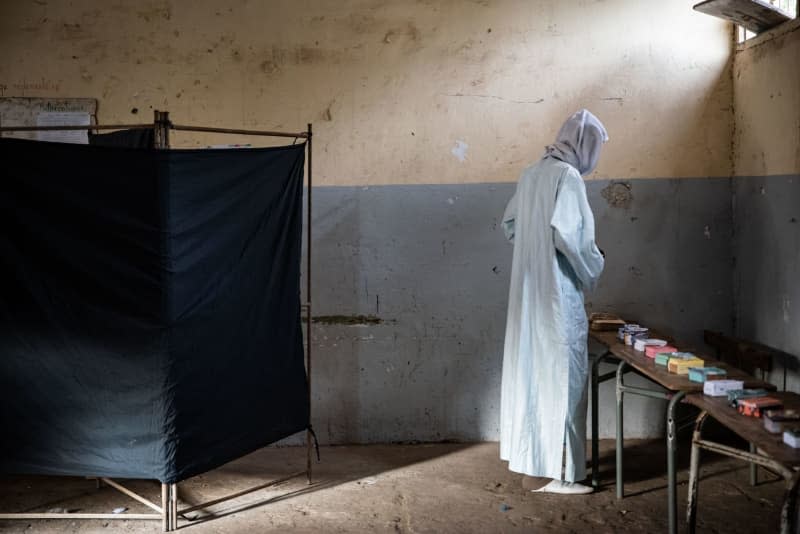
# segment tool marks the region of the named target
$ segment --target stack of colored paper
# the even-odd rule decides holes
[[[652,346],[656,347],[661,348],[667,345],[666,341],[658,339],[646,338],[648,339],[637,339],[634,343],[634,348],[636,351],[643,352],[647,347]]]
[[[742,390],[744,386],[743,380],[712,380],[704,382],[704,389],[703,391],[705,395],[717,397],[723,396],[727,396],[729,391]]]
[[[800,429],[790,429],[783,432],[783,442],[793,448],[800,448]]]
[[[728,401],[732,407],[736,408],[739,400],[746,398],[762,397],[767,395],[768,393],[765,389],[760,388],[756,389],[747,389],[729,390],[727,393],[727,397]]]
[[[800,426],[800,412],[793,410],[767,410],[763,415],[765,429],[770,432],[777,434],[789,429]]]
[[[761,397],[742,398],[737,401],[737,409],[740,414],[759,418],[767,410],[776,410],[782,408],[782,402],[778,399],[772,397],[765,396]]]
[[[672,355],[677,354],[677,352],[661,352],[655,355],[655,364],[662,366],[667,366]]]
[[[650,358],[656,358],[657,354],[662,353],[672,353],[677,352],[677,348],[669,345],[660,346],[645,346],[645,352],[646,356]]]
[[[671,357],[668,364],[668,370],[669,372],[681,375],[687,375],[690,368],[703,367],[704,361],[691,354],[691,357],[685,359],[683,358]],[[691,353],[678,353],[681,354],[689,354]]]
[[[727,371],[717,367],[694,367],[689,369],[688,374],[689,380],[693,382],[703,383],[707,381],[723,377],[727,375]]]

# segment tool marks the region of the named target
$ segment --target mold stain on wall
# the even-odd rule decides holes
[[[626,209],[630,208],[633,201],[632,186],[631,182],[616,181],[612,181],[609,185],[602,189],[601,194],[604,199],[608,202],[609,206],[616,208]]]

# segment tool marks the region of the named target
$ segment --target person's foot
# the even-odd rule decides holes
[[[527,475],[523,475],[522,482],[522,486],[524,490],[535,491],[543,487],[554,479],[543,477],[532,477]]]
[[[531,491],[536,492],[560,494],[578,495],[589,494],[593,492],[593,487],[583,485],[578,483],[562,481],[563,480],[552,480],[550,483],[538,489]]]

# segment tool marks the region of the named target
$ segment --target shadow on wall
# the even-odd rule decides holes
[[[800,357],[800,330],[798,326],[798,304],[800,300],[800,286],[796,277],[800,270],[800,202],[800,175],[763,177],[737,177],[734,182],[735,200],[735,230],[734,237],[736,320],[736,336],[762,343]],[[798,361],[789,361],[788,365],[787,390],[800,392],[800,376],[797,371]],[[782,366],[779,361],[770,378],[773,383],[782,384]]]

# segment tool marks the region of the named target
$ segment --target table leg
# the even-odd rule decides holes
[[[623,376],[627,365],[624,361],[619,363],[617,368],[616,387],[616,496],[618,500],[624,498],[623,473],[623,455],[624,441],[623,412],[624,380]]]
[[[599,365],[611,353],[607,351],[600,355],[593,361],[591,373],[591,397],[592,415],[591,426],[592,482],[592,487],[599,488]]]
[[[677,534],[677,494],[676,471],[677,433],[675,418],[675,410],[677,406],[686,394],[683,390],[675,393],[669,401],[667,415],[667,449],[668,471],[668,507],[669,529],[670,534]]]
[[[689,534],[694,534],[696,526],[697,496],[698,491],[699,473],[700,448],[698,442],[701,438],[702,428],[703,424],[707,417],[707,412],[701,412],[696,421],[692,443],[688,494],[687,517],[688,530]],[[670,526],[670,531],[673,532],[673,524],[671,521]]]
[[[750,483],[751,486],[756,486],[758,483],[758,465],[754,463],[750,463],[749,467]],[[751,442],[749,445],[749,451],[754,454],[757,454],[757,449],[754,443]]]
[[[787,490],[781,512],[781,534],[797,533],[797,500],[798,486],[800,486],[800,472],[796,472],[790,480],[787,480],[788,484]]]

